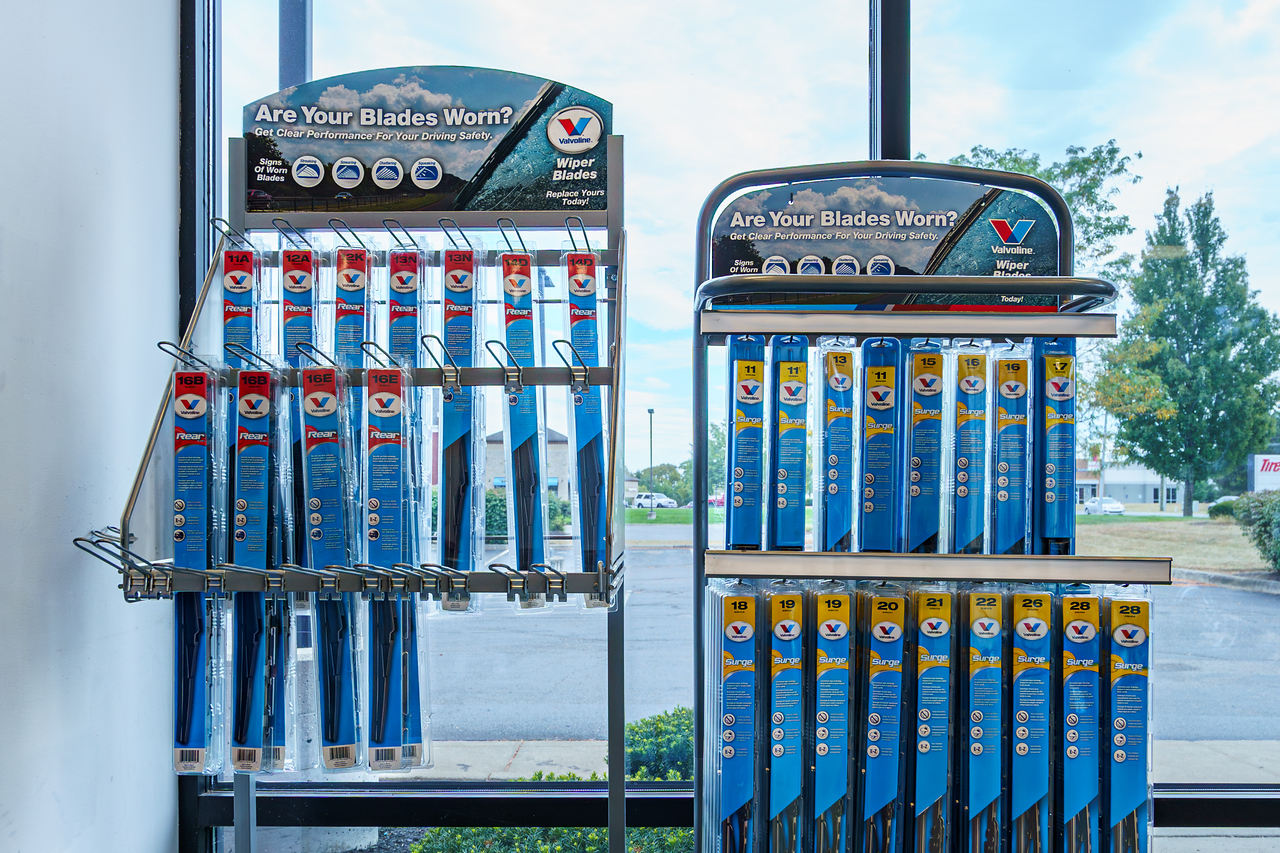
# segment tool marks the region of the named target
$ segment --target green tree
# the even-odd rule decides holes
[[[690,483],[687,465],[679,466],[668,463],[663,463],[653,466],[652,471],[648,468],[637,471],[634,476],[639,479],[639,492],[656,492],[664,494],[676,501],[681,507],[691,499]]]
[[[1104,371],[1095,389],[1102,405],[1120,420],[1118,440],[1134,458],[1163,476],[1185,482],[1183,514],[1189,517],[1196,488],[1214,469],[1241,463],[1248,454],[1264,448],[1275,433],[1275,408],[1280,399],[1280,384],[1270,376],[1280,367],[1280,338],[1277,318],[1257,303],[1257,292],[1249,289],[1244,257],[1225,254],[1226,234],[1215,211],[1212,193],[1204,195],[1182,212],[1177,189],[1169,189],[1153,231],[1148,232],[1138,271],[1128,281],[1136,308],[1126,320],[1120,339],[1106,349]]]
[[[726,485],[727,432],[725,424],[714,422],[710,424],[708,439],[708,494],[712,496],[724,493]]]
[[[1064,160],[1044,165],[1039,154],[1020,149],[999,150],[977,145],[967,153],[951,158],[948,162],[955,165],[1014,172],[1034,176],[1046,182],[1060,193],[1071,212],[1074,225],[1076,273],[1095,273],[1115,276],[1123,273],[1131,261],[1131,256],[1116,253],[1116,240],[1132,233],[1134,229],[1127,216],[1118,212],[1115,201],[1122,185],[1137,183],[1142,179],[1130,171],[1130,164],[1142,156],[1140,152],[1126,156],[1113,139],[1091,149],[1080,146],[1068,146]]]

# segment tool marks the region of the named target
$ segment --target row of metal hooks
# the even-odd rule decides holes
[[[123,576],[121,588],[128,603],[171,598],[175,592],[189,591],[228,594],[234,591],[289,592],[315,592],[325,597],[354,591],[375,597],[416,592],[438,600],[447,595],[487,593],[505,593],[509,602],[541,594],[552,600],[566,601],[569,593],[608,594],[618,587],[619,577],[601,562],[593,573],[563,572],[545,563],[533,564],[533,570],[523,572],[499,561],[485,565],[481,572],[465,572],[434,563],[411,564],[398,562],[386,568],[362,562],[350,566],[332,565],[319,569],[286,563],[272,569],[262,569],[225,562],[209,570],[177,569],[168,561],[151,561],[122,543],[119,528],[109,527],[72,540],[77,548],[114,568]],[[243,582],[242,576],[260,577],[261,582]],[[483,581],[502,578],[497,586]],[[229,583],[230,578],[239,576],[239,583]],[[194,578],[199,580],[194,584],[181,582]],[[313,579],[308,582],[290,575]]]
[[[418,249],[417,243],[408,229],[395,219],[383,219],[382,224],[397,247],[404,250]],[[327,223],[346,247],[370,250],[353,228],[340,218],[330,218]],[[284,218],[278,217],[272,220],[273,226],[285,240],[298,249],[315,249],[302,233]],[[474,250],[473,244],[453,218],[442,218],[437,221],[441,230],[455,250],[463,248],[458,239],[469,249]],[[249,238],[221,217],[212,217],[210,224],[229,240],[247,249],[253,248]],[[504,223],[508,222],[522,253],[528,253],[528,249],[516,223],[509,217],[501,217],[495,222],[510,252],[517,251]],[[573,251],[579,251],[572,223],[576,220],[586,251],[592,251],[585,223],[579,216],[565,217],[565,226]]]

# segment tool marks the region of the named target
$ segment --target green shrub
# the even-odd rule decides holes
[[[1250,540],[1254,543],[1264,560],[1275,569],[1280,570],[1280,491],[1263,491],[1244,494],[1233,503],[1234,516]]]
[[[1223,502],[1215,504],[1209,508],[1208,513],[1209,518],[1213,519],[1226,518],[1235,518],[1235,501],[1223,501]]]
[[[412,845],[411,853],[608,853],[608,829],[595,827],[495,827],[491,828],[435,828],[427,830],[421,840]],[[627,834],[629,853],[693,853],[693,832],[687,828],[632,828]]]
[[[501,491],[488,489],[485,493],[485,532],[487,536],[505,537],[507,533],[507,510],[505,490]]]
[[[689,707],[678,706],[673,710],[641,719],[626,725],[626,773],[630,780],[687,781],[693,779],[693,712]]]

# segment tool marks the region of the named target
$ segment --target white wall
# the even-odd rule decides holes
[[[0,3],[0,129],[0,473],[0,584],[0,727],[6,750],[0,778],[0,851],[164,852],[176,847],[176,795],[170,768],[171,605],[124,604],[113,571],[71,548],[72,536],[118,519],[168,368],[154,341],[174,335],[176,308],[178,3],[155,0],[47,0]]]

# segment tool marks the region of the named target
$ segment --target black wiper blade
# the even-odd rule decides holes
[[[175,722],[175,744],[189,744],[195,711],[196,678],[199,666],[201,641],[205,628],[203,616],[203,593],[191,592],[175,593],[175,626],[179,649],[179,679],[178,706]]]
[[[235,593],[236,645],[240,652],[236,659],[236,695],[233,738],[238,743],[247,742],[253,699],[257,657],[265,626],[260,601],[261,593],[241,592]]]
[[[605,556],[600,542],[600,532],[602,528],[601,503],[605,482],[601,437],[596,436],[578,452],[578,473],[580,500],[582,567],[583,572],[594,572]]]
[[[512,451],[513,476],[512,481],[516,505],[517,568],[521,571],[532,571],[534,560],[535,515],[540,484],[538,480],[536,437],[526,441]]]
[[[459,561],[463,537],[466,533],[468,526],[464,517],[466,500],[471,482],[470,438],[469,434],[450,444],[444,453],[440,509],[442,516],[441,563],[449,568],[470,570],[470,566],[460,566]]]
[[[373,680],[370,702],[371,720],[370,742],[384,743],[389,706],[389,699],[392,671],[395,661],[394,648],[397,631],[399,630],[396,603],[385,599],[372,599],[370,603],[370,631],[371,635],[370,656],[370,669]]]
[[[321,599],[317,603],[321,634],[322,676],[322,690],[324,738],[331,743],[337,743],[341,730],[341,707],[342,653],[348,627],[345,602],[341,599]]]

